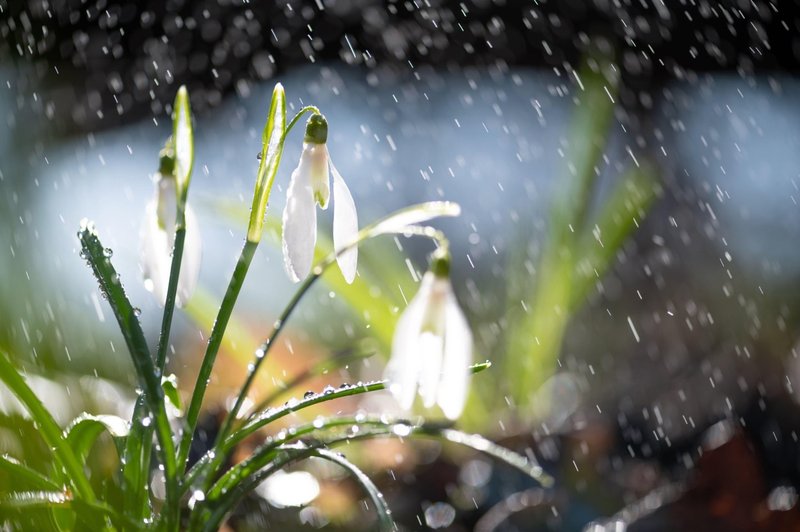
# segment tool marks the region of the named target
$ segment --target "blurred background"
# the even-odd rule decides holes
[[[230,0],[148,2],[0,0],[0,343],[27,372],[34,386],[64,425],[80,412],[130,414],[134,392],[134,375],[113,318],[79,253],[76,232],[82,217],[94,219],[153,344],[157,339],[161,310],[141,282],[138,235],[162,144],[170,132],[170,104],[179,85],[188,85],[194,114],[196,162],[190,201],[198,216],[204,245],[199,290],[178,314],[170,369],[189,393],[213,319],[245,233],[263,126],[274,82],[284,83],[290,110],[316,104],[330,121],[330,155],[352,190],[361,226],[411,203],[445,199],[462,204],[463,216],[438,224],[452,240],[454,288],[474,331],[476,360],[490,359],[493,368],[476,376],[461,427],[538,458],[558,482],[551,491],[481,457],[446,447],[389,441],[364,444],[351,451],[384,491],[399,525],[406,530],[774,530],[799,529],[800,443],[798,315],[800,302],[800,7],[797,2],[416,1],[251,2]],[[330,385],[381,377],[395,320],[415,291],[431,247],[425,242],[390,238],[364,244],[356,282],[348,287],[337,270],[327,273],[295,313],[276,355],[266,363],[252,399],[279,401]],[[263,484],[227,525],[233,530],[369,530],[372,516],[359,502],[362,493],[338,471],[309,464]],[[258,251],[216,366],[204,427],[213,432],[218,413],[244,376],[246,364],[295,289],[284,273],[276,230]],[[0,451],[33,462],[48,451],[9,394],[0,389]],[[289,139],[268,212],[277,217],[303,140],[298,132]],[[327,412],[396,411],[388,395],[325,406]],[[113,445],[93,451],[91,466],[98,480],[115,468]],[[341,364],[328,364],[295,389],[284,390],[299,374],[336,356],[355,354]],[[321,215],[320,247],[330,247],[331,212]]]

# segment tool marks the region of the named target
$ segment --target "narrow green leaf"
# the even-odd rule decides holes
[[[364,489],[367,493],[372,501],[378,516],[379,530],[383,532],[390,532],[395,530],[395,526],[394,521],[391,515],[391,511],[386,503],[383,495],[377,487],[367,475],[351,462],[341,455],[337,453],[324,449],[315,449],[311,455],[337,464],[349,472]]]
[[[111,415],[91,415],[87,413],[83,413],[74,420],[64,432],[64,436],[79,460],[84,461],[97,438],[104,432],[108,432],[112,437],[119,452],[125,438],[129,432],[129,425],[127,421],[117,416]]]
[[[82,245],[82,256],[86,259],[99,283],[101,291],[111,307],[126,343],[140,384],[144,391],[144,396],[147,406],[147,411],[141,411],[141,416],[148,412],[153,416],[153,422],[159,443],[160,454],[167,482],[167,507],[177,512],[177,501],[172,500],[177,490],[177,466],[173,440],[164,402],[164,393],[160,381],[160,373],[156,368],[147,345],[137,314],[126,295],[119,277],[97,235],[94,225],[84,220],[78,235]],[[177,518],[171,511],[169,517],[170,521]],[[133,420],[134,425],[140,420]]]
[[[10,361],[6,353],[0,350],[0,378],[25,407],[38,426],[42,437],[53,451],[57,460],[63,468],[66,478],[81,497],[88,501],[95,501],[95,496],[91,486],[80,462],[63,436],[61,430],[50,413],[43,404]]]
[[[119,276],[108,257],[92,223],[84,220],[78,233],[82,248],[82,256],[86,259],[99,283],[101,293],[111,306],[129,350],[140,383],[149,398],[149,406],[153,412],[163,411],[163,391],[142,329],[135,311],[123,289]]]
[[[57,491],[61,488],[57,483],[46,477],[37,471],[21,463],[14,458],[8,455],[0,455],[0,469],[6,477],[10,484],[23,489],[35,489],[49,491]]]

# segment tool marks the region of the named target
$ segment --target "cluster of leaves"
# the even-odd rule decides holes
[[[190,464],[189,457],[211,372],[240,290],[260,240],[268,198],[279,165],[286,136],[304,113],[317,111],[312,107],[303,108],[287,125],[285,96],[279,84],[274,91],[267,121],[247,237],[214,323],[185,417],[176,413],[179,400],[174,376],[164,374],[185,236],[184,213],[194,157],[193,134],[187,92],[182,88],[176,96],[173,121],[174,169],[178,192],[174,248],[160,337],[155,352],[151,351],[139,322],[138,312],[128,298],[109,255],[92,223],[84,222],[78,234],[84,258],[92,270],[120,328],[138,379],[137,397],[132,419],[83,414],[62,430],[6,352],[0,352],[0,379],[23,405],[51,454],[48,464],[24,464],[9,455],[0,456],[0,468],[14,490],[0,494],[0,519],[31,529],[216,530],[245,494],[273,473],[308,457],[332,462],[347,470],[366,492],[377,514],[378,529],[394,530],[391,513],[378,489],[356,465],[330,449],[352,441],[384,437],[433,437],[474,448],[527,473],[544,485],[552,481],[533,460],[499,447],[480,436],[466,434],[445,426],[428,424],[423,419],[403,420],[384,416],[346,415],[316,419],[264,438],[248,458],[230,466],[230,455],[245,438],[258,438],[261,430],[291,414],[326,401],[385,389],[383,380],[327,389],[270,410],[265,403],[246,415],[241,412],[254,377],[299,301],[339,255],[369,239],[389,233],[441,238],[439,233],[423,224],[436,217],[458,215],[459,206],[445,202],[433,202],[406,208],[362,229],[353,241],[321,258],[287,305],[270,334],[253,356],[249,371],[215,440],[198,460]],[[98,438],[107,432],[113,439],[118,455],[117,470],[111,481],[98,486],[89,477],[83,463]],[[490,366],[486,363],[472,367],[476,373]]]

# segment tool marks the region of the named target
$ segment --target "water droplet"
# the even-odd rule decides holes
[[[152,418],[148,416],[149,417],[146,417],[141,420],[142,426],[147,427],[149,427],[150,426],[152,422]]]
[[[134,316],[138,319],[141,315],[141,309],[137,307],[134,307],[132,311]]]
[[[450,504],[443,502],[439,502],[431,505],[425,511],[425,521],[428,526],[433,529],[445,528],[450,526],[453,522],[456,515],[456,511]]]
[[[105,248],[103,251],[103,256],[106,258],[111,258],[113,255],[113,250],[110,248]]]
[[[304,399],[308,399],[315,396],[315,393],[312,391],[306,391],[303,396]]]
[[[195,490],[192,494],[188,502],[189,509],[194,509],[197,503],[205,500],[205,493],[201,490]]]
[[[327,385],[323,390],[323,394],[327,395],[333,393],[334,393],[335,389],[333,386],[329,385]]]
[[[411,426],[404,424],[396,424],[392,426],[392,431],[396,436],[403,437],[409,436],[411,433]]]

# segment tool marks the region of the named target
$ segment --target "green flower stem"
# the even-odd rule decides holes
[[[301,108],[295,116],[289,123],[286,128],[286,134],[284,134],[284,137],[294,126],[305,113],[310,112],[317,115],[321,115],[320,110],[315,106],[306,106]],[[283,141],[283,139],[280,140]]]
[[[183,468],[188,456],[203,400],[223,336],[248,270],[259,243],[247,240],[243,247],[219,310],[216,320],[212,329],[187,413],[178,456],[178,462]]]
[[[17,369],[13,366],[5,352],[0,351],[0,378],[26,408],[35,422],[44,440],[54,453],[79,497],[89,503],[95,502],[96,498],[90,483],[84,471],[83,466],[76,456],[63,435],[61,430],[47,409],[34,392],[27,384]]]

